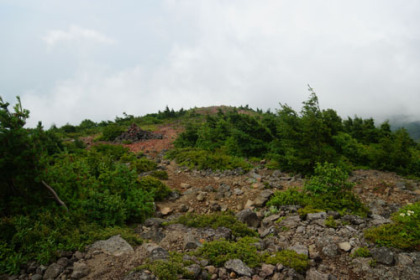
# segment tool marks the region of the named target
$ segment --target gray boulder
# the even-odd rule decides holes
[[[372,256],[377,262],[383,264],[388,265],[392,265],[394,262],[394,254],[389,248],[383,247],[379,247],[381,248],[375,248],[371,250]]]
[[[233,259],[227,261],[224,266],[226,269],[231,270],[237,274],[239,275],[251,277],[252,273],[252,269],[250,268],[246,265],[239,259]]]
[[[250,209],[245,209],[236,214],[237,219],[242,222],[248,225],[249,226],[256,228],[260,225],[260,221],[256,213],[254,212]]]
[[[90,273],[90,268],[84,262],[80,261],[79,261],[73,264],[73,271],[71,275],[71,278],[75,279],[79,279],[86,276]]]
[[[56,279],[57,276],[64,270],[63,266],[60,265],[56,263],[52,263],[46,270],[43,276],[43,279],[49,280],[50,279]]]
[[[124,254],[130,254],[134,252],[132,246],[119,235],[116,235],[106,240],[102,240],[98,241],[93,244],[92,245],[90,249],[97,249],[102,251],[107,254],[115,256],[120,256]]]

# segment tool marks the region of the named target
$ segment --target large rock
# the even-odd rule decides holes
[[[372,256],[377,262],[383,264],[388,265],[392,265],[394,262],[394,254],[389,248],[381,247],[379,248],[375,248],[371,250]]]
[[[254,201],[254,205],[258,207],[261,207],[265,205],[265,204],[274,193],[272,190],[265,190],[261,191],[259,195],[258,195]]]
[[[260,221],[256,213],[252,211],[252,210],[248,208],[249,209],[245,209],[236,214],[237,219],[242,222],[248,225],[249,226],[256,228],[260,225]]]
[[[90,268],[84,262],[80,261],[79,261],[73,264],[73,271],[71,275],[71,278],[75,279],[79,279],[86,276],[90,273]]]
[[[148,271],[143,270],[139,271],[134,271],[129,273],[123,280],[156,280],[157,278],[152,274]]]
[[[52,279],[56,279],[57,276],[64,270],[63,266],[60,265],[56,263],[54,263],[49,266],[48,267],[43,276],[43,279],[49,280]]]
[[[152,243],[147,243],[142,246],[148,251],[149,255],[149,257],[153,260],[168,259],[169,257],[169,252],[163,248],[156,244]]]
[[[246,265],[239,259],[233,259],[227,261],[224,266],[227,269],[231,270],[239,275],[241,275],[251,277],[252,273],[252,269],[250,268]]]
[[[92,243],[91,249],[97,249],[102,251],[107,254],[115,256],[120,256],[124,254],[130,254],[134,252],[132,246],[119,235],[116,235],[106,240],[102,240],[98,241],[93,244]]]
[[[298,243],[299,244],[296,244],[288,248],[289,250],[293,250],[294,251],[298,254],[302,254],[308,256],[309,256],[309,251],[307,246],[303,245]]]
[[[306,280],[328,280],[330,279],[328,274],[324,274],[319,272],[313,268],[311,268],[306,274]]]

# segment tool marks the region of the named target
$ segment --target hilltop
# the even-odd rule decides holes
[[[68,125],[44,131],[42,127],[31,130],[23,129],[24,121],[29,115],[20,107],[12,114],[3,105],[1,140],[19,139],[3,148],[1,195],[1,220],[0,272],[19,275],[20,279],[182,279],[415,279],[420,273],[420,212],[419,148],[404,129],[392,132],[387,122],[377,127],[372,119],[340,119],[333,109],[320,110],[316,95],[312,94],[299,114],[285,104],[276,113],[253,110],[247,106],[238,108],[224,106],[175,111],[168,108],[161,112],[140,117],[125,115],[114,120],[98,123],[86,120],[77,126]]]

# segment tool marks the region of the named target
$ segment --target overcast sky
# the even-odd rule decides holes
[[[0,94],[7,102],[14,103],[17,95],[21,96],[24,108],[29,108],[31,115],[28,124],[32,126],[41,120],[47,129],[53,123],[60,126],[66,123],[79,124],[84,118],[96,121],[112,120],[124,112],[138,116],[163,110],[166,105],[175,109],[217,105],[249,105],[253,108],[278,109],[280,103],[286,103],[299,111],[302,102],[308,99],[307,83],[315,89],[322,109],[333,108],[343,117],[357,115],[382,120],[392,115],[406,115],[420,121],[420,0],[360,0],[344,1],[292,0],[288,1],[242,0],[169,0],[165,1],[153,0],[0,0]]]

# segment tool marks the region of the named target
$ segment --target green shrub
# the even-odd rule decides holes
[[[307,196],[306,197],[305,193],[299,191],[295,188],[292,188],[285,191],[276,191],[269,201],[268,201],[266,205],[269,206],[275,206],[277,207],[287,205],[299,205],[303,206],[306,204],[306,200]]]
[[[122,225],[127,219],[127,210],[124,202],[120,195],[115,195],[111,194],[107,189],[102,193],[95,191],[91,191],[87,199],[81,201],[80,205],[84,210],[90,222],[97,222],[104,226]]]
[[[283,265],[294,269],[298,272],[305,272],[309,265],[308,257],[306,255],[302,254],[298,254],[294,251],[290,250],[283,250],[278,252],[277,252],[273,255],[269,256],[265,259],[265,263],[275,265],[279,264],[283,264]]]
[[[240,259],[250,267],[254,267],[260,264],[261,260],[261,256],[258,254],[256,246],[254,244],[258,241],[254,238],[249,237],[245,237],[240,239],[236,242],[230,242],[223,239],[204,243],[202,247],[197,250],[196,254],[205,258],[209,260],[212,265],[218,266],[222,266],[227,261],[231,259]]]
[[[104,129],[103,128],[101,140],[104,141],[113,141],[124,132],[125,132],[125,129],[122,127],[118,125],[112,125],[114,124],[106,126]]]
[[[365,238],[382,246],[404,249],[418,250],[420,245],[420,202],[416,202],[416,203],[408,205],[402,208],[397,212],[392,215],[393,223],[379,226],[380,227],[371,228],[365,231]]]
[[[170,252],[169,259],[165,260],[155,260],[140,266],[134,270],[140,271],[145,269],[149,270],[156,276],[160,279],[171,280],[177,280],[180,274],[184,279],[193,279],[193,275],[187,271],[184,267],[192,264],[192,261],[183,261],[183,255],[175,252]]]
[[[220,213],[204,214],[203,215],[197,214],[189,213],[180,217],[172,222],[173,224],[178,223],[183,224],[189,227],[201,228],[210,227],[216,229],[220,227],[225,227],[231,229],[232,233],[235,237],[257,236],[257,233],[251,229],[245,224],[236,219],[236,218],[232,213],[226,212],[218,212]]]
[[[140,188],[146,191],[151,194],[155,201],[160,201],[164,199],[171,193],[171,189],[169,189],[166,185],[156,178],[150,176],[146,176],[139,179]]]
[[[361,248],[357,248],[352,255],[353,258],[360,257],[370,257],[371,255],[371,254],[370,250],[366,247],[359,247]]]
[[[325,221],[325,225],[328,227],[336,229],[338,226],[338,225],[333,216],[328,216],[326,220]]]
[[[150,176],[157,178],[161,180],[167,180],[169,179],[168,174],[166,171],[162,170],[157,170],[152,172],[151,171]]]
[[[138,173],[146,172],[154,170],[157,168],[157,164],[154,162],[144,157],[141,157],[143,158],[132,160],[130,161]]]
[[[325,163],[323,164],[317,163],[315,170],[315,175],[310,178],[305,184],[305,189],[315,195],[323,194],[328,193],[332,193],[336,194],[342,192],[349,191],[353,188],[353,184],[347,181],[348,177],[348,174],[340,168],[335,166],[330,163]]]
[[[321,209],[317,209],[312,206],[314,205],[306,205],[305,207],[298,209],[298,213],[301,218],[305,218],[307,214],[312,213],[317,213],[325,211]]]
[[[237,168],[241,168],[244,170],[250,170],[251,166],[242,159],[237,157],[231,156],[221,151],[213,152],[201,149],[195,148],[183,148],[181,149],[176,149],[169,151],[166,155],[167,158],[176,160],[179,165],[186,166],[190,168],[194,168],[200,170],[205,170],[209,169],[214,170],[232,170]]]

